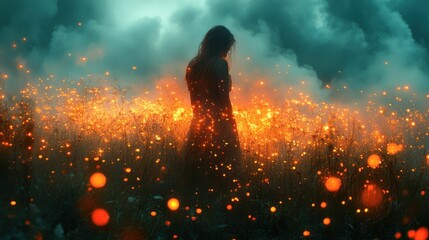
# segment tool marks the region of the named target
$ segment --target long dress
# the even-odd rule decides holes
[[[236,187],[236,178],[238,177],[239,167],[241,160],[241,150],[237,130],[236,122],[233,113],[229,94],[231,90],[231,78],[228,72],[228,64],[224,59],[214,58],[203,62],[190,63],[187,69],[186,78],[188,89],[190,93],[193,116],[183,151],[184,151],[186,174],[190,183],[199,188],[206,188],[217,189],[220,191],[226,191]]]

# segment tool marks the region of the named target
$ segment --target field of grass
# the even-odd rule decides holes
[[[243,162],[239,170],[238,187],[224,192],[204,188],[204,183],[196,183],[200,190],[191,189],[184,181],[196,168],[188,168],[180,152],[192,117],[186,94],[176,90],[173,84],[160,84],[154,93],[134,98],[115,84],[89,84],[84,81],[70,82],[64,81],[61,87],[53,87],[48,79],[22,89],[20,97],[2,93],[0,109],[0,239],[308,239],[426,239],[429,225],[429,151],[429,96],[420,96],[407,87],[399,87],[394,91],[376,93],[368,96],[365,106],[351,108],[332,103],[315,103],[309,97],[290,90],[284,101],[276,102],[265,96],[256,94],[248,101],[233,100],[243,154]],[[90,180],[93,173],[102,173],[106,178],[106,183],[97,188]],[[180,202],[177,211],[166,203],[173,198]],[[416,101],[425,108],[416,107]]]

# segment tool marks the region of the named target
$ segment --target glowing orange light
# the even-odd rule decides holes
[[[158,214],[154,211],[153,211],[149,214],[153,217],[154,217]]]
[[[10,203],[11,206],[14,206],[18,203],[16,201],[12,200]]]
[[[429,166],[429,154],[427,154],[426,157],[426,161]]]
[[[321,202],[320,207],[322,208],[326,208],[327,207],[327,203],[325,202]]]
[[[387,146],[387,153],[391,155],[397,154],[398,153],[403,150],[403,145],[401,144],[392,143],[388,143]]]
[[[326,179],[325,184],[326,189],[331,192],[335,192],[339,190],[342,184],[341,180],[339,178],[335,177],[330,177]]]
[[[378,186],[374,184],[371,184],[367,186],[362,193],[361,198],[363,205],[367,207],[376,207],[381,203],[383,199],[383,195],[382,191]]]
[[[93,210],[91,217],[93,223],[98,226],[102,226],[106,225],[109,221],[110,217],[107,211],[101,208],[100,208]]]
[[[105,186],[106,182],[106,177],[103,173],[97,172],[93,174],[92,174],[90,178],[90,182],[93,187],[96,188],[101,188]]]
[[[396,232],[394,235],[395,239],[400,239],[402,236],[401,232]]]
[[[370,167],[374,169],[378,167],[380,165],[381,161],[381,159],[379,155],[377,154],[373,154],[368,157],[367,162]]]
[[[87,58],[85,57],[81,57],[81,61],[84,62],[88,61],[87,60]]]
[[[420,228],[416,230],[414,237],[415,240],[424,240],[428,239],[429,235],[429,233],[428,228],[424,227],[420,227]]]
[[[126,173],[129,173],[133,170],[130,168],[126,168],[124,169]]]
[[[229,204],[226,206],[226,209],[230,211],[231,209],[232,211],[232,206],[233,205]]]
[[[270,209],[271,214],[272,213],[275,213],[277,209],[275,208],[277,207],[272,206]]]
[[[303,233],[304,238],[305,237],[309,237],[310,235],[310,231],[309,230],[305,230]]]
[[[202,209],[201,208],[197,208],[196,211],[197,214],[201,214],[202,213]]]
[[[411,229],[411,231],[410,229],[407,233],[408,238],[410,238],[411,239],[415,237],[415,235],[416,231]]]
[[[168,208],[173,211],[175,211],[179,208],[180,204],[178,199],[176,198],[170,198],[167,203]]]
[[[329,225],[331,222],[330,218],[324,218],[323,221],[324,226],[325,225]]]

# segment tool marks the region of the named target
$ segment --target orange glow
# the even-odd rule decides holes
[[[311,234],[309,230],[305,230],[303,233],[304,238],[305,237],[309,237]]]
[[[339,190],[342,184],[342,180],[336,177],[330,177],[326,179],[325,184],[326,189],[331,192],[335,192]]]
[[[178,199],[176,198],[170,198],[167,203],[168,208],[173,211],[175,211],[179,208],[180,204]]]
[[[231,209],[232,211],[232,206],[233,205],[229,204],[226,206],[226,209],[230,211]]]
[[[149,214],[153,217],[154,217],[158,214],[154,211],[153,211]]]
[[[126,173],[129,173],[133,170],[130,168],[126,168],[124,169]]]
[[[197,208],[196,211],[197,214],[201,214],[202,213],[202,209],[201,208]]]
[[[429,154],[427,154],[426,157],[426,161],[429,166]]]
[[[420,227],[420,228],[416,230],[414,238],[416,240],[424,240],[428,239],[429,235],[429,233],[428,228],[424,227]]]
[[[411,229],[411,231],[410,229],[407,233],[408,238],[412,239],[413,238],[415,237],[416,231]]]
[[[10,203],[11,206],[14,206],[18,203],[16,201],[12,200]]]
[[[395,239],[400,239],[402,236],[401,232],[396,232],[394,235]]]
[[[91,185],[95,188],[101,188],[105,186],[106,182],[106,176],[102,173],[98,172],[91,175],[90,180]]]
[[[397,154],[398,153],[402,151],[403,149],[403,145],[401,144],[392,143],[388,143],[387,146],[387,153],[391,155]]]
[[[326,225],[330,225],[331,221],[331,219],[329,218],[324,218],[323,220],[323,224]]]
[[[362,193],[361,198],[362,202],[365,207],[376,207],[381,203],[383,199],[383,195],[382,191],[378,186],[374,184],[371,184],[367,186]]]
[[[326,208],[327,207],[327,203],[325,202],[321,202],[320,207],[322,208]]]
[[[378,167],[380,165],[381,161],[381,159],[379,155],[377,154],[373,154],[368,157],[367,162],[370,167],[374,169]]]
[[[110,217],[107,211],[101,208],[100,208],[93,210],[91,217],[93,223],[98,226],[102,226],[106,225],[109,221]]]
[[[270,209],[271,214],[272,213],[275,213],[277,211],[276,207],[272,206]]]

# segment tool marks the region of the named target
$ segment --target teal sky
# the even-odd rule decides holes
[[[346,85],[353,91],[393,88],[399,85],[408,85],[418,91],[429,92],[429,16],[424,9],[429,9],[429,2],[422,0],[341,1],[327,0],[236,0],[208,0],[204,1],[190,0],[179,1],[173,0],[126,0],[122,1],[52,0],[31,1],[17,0],[0,2],[0,72],[3,76],[2,81],[7,91],[16,91],[27,82],[52,76],[56,79],[76,79],[109,74],[109,78],[116,78],[125,87],[150,85],[158,79],[169,77],[182,81],[184,69],[188,61],[196,54],[199,43],[208,29],[219,24],[227,26],[236,37],[237,45],[231,61],[231,74],[238,82],[248,83],[263,78],[269,78],[277,85],[299,85],[303,80],[308,81],[307,90],[324,94],[320,89],[327,84],[342,86]]]

